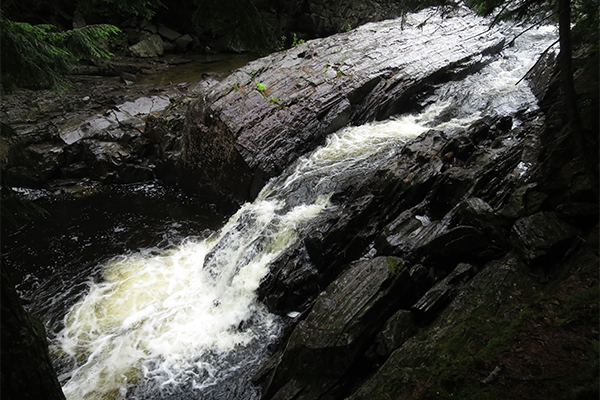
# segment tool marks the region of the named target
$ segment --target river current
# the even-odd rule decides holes
[[[461,80],[445,84],[423,103],[423,111],[357,127],[348,127],[330,135],[324,145],[300,159],[280,176],[271,180],[252,203],[245,204],[227,221],[208,208],[179,213],[169,205],[182,200],[157,184],[130,186],[127,196],[158,197],[153,222],[111,217],[104,228],[101,224],[94,227],[108,237],[106,255],[82,267],[76,259],[61,258],[62,266],[43,266],[43,258],[38,259],[40,269],[52,269],[52,279],[46,282],[32,274],[23,276],[19,289],[33,311],[40,312],[49,331],[50,349],[67,399],[126,399],[259,398],[259,391],[247,382],[250,370],[269,355],[269,345],[276,340],[287,316],[272,315],[257,300],[256,290],[275,259],[298,240],[303,229],[318,213],[334,211],[335,206],[330,200],[340,180],[349,175],[360,176],[399,153],[403,143],[430,129],[448,130],[465,126],[484,116],[504,116],[536,109],[536,100],[522,78],[540,55],[556,38],[555,27],[541,27],[524,33],[483,69]],[[119,228],[135,236],[149,230],[152,243],[147,239],[129,242],[119,248]],[[60,233],[75,246],[98,246],[97,242],[68,232]],[[406,29],[416,29],[421,21],[430,17],[426,11],[407,18]],[[506,26],[507,43],[522,29]],[[119,226],[133,220],[136,228]]]

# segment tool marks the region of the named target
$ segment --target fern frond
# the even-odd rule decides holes
[[[87,56],[106,58],[112,56],[108,50],[102,47],[102,40],[107,39],[121,31],[112,25],[94,25],[79,29],[63,32],[56,32],[53,25],[33,25],[25,23],[11,21],[0,14],[0,43],[2,50],[1,66],[2,70],[1,84],[5,90],[10,91],[18,87],[23,87],[33,89],[42,89],[49,88],[59,91],[63,91],[69,86],[61,76],[69,71],[70,67],[80,59]]]
[[[101,58],[109,58],[114,55],[102,46],[103,40],[108,40],[111,36],[115,36],[122,32],[120,29],[112,25],[104,24],[98,25],[90,25],[85,27],[58,33],[52,33],[48,35],[50,41],[65,48],[70,52],[72,56],[78,59],[89,56]]]

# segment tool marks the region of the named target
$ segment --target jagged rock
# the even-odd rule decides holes
[[[180,51],[182,51],[186,50],[189,45],[193,42],[193,38],[189,34],[185,34],[185,35],[178,37],[174,42],[175,47]]]
[[[177,32],[172,29],[165,26],[161,26],[158,30],[158,34],[164,38],[169,41],[174,41],[181,37],[182,35],[183,34]]]
[[[40,177],[43,180],[47,180],[64,164],[66,160],[65,145],[61,143],[53,143],[43,142],[34,144],[28,147],[28,150],[33,153],[31,165],[35,165],[36,175]],[[36,164],[35,160],[39,160]]]
[[[487,264],[472,279],[467,279],[473,272],[468,265],[457,266],[457,269],[467,274],[458,274],[453,282],[460,291],[460,295],[446,300],[447,306],[432,322],[427,339],[423,340],[413,336],[399,348],[395,350],[380,368],[360,385],[352,394],[345,397],[350,400],[356,400],[387,399],[392,392],[400,398],[411,398],[410,394],[415,391],[415,378],[414,369],[427,365],[429,360],[444,356],[439,355],[438,345],[448,338],[444,335],[452,332],[457,322],[469,317],[470,312],[479,307],[496,310],[514,290],[513,284],[526,285],[531,283],[528,273],[517,260],[511,257],[507,257],[498,261],[492,261]]]
[[[316,398],[318,393],[334,384],[350,366],[360,350],[365,350],[367,340],[373,333],[375,329],[389,317],[394,306],[410,301],[413,296],[413,283],[409,271],[404,265],[403,260],[392,257],[380,257],[372,260],[360,261],[353,264],[320,295],[305,320],[300,321],[292,333],[279,362],[275,368],[266,393],[268,397],[275,399],[287,399],[302,391],[301,399],[309,399]]]
[[[398,150],[398,156],[388,155],[390,162],[381,164],[380,168],[344,183],[331,182],[331,190],[337,193],[332,200],[342,207],[333,214],[323,213],[314,221],[313,228],[303,233],[305,239],[286,255],[271,265],[270,274],[261,282],[260,297],[274,312],[283,313],[305,307],[306,302],[315,296],[319,288],[331,282],[346,264],[362,256],[397,255],[445,275],[460,262],[482,263],[506,252],[510,246],[507,239],[510,226],[503,218],[495,214],[493,208],[486,200],[475,196],[481,180],[489,183],[490,176],[483,172],[491,165],[504,164],[503,170],[493,177],[504,190],[516,184],[508,165],[515,169],[520,162],[512,154],[520,152],[530,131],[504,133],[513,139],[495,150],[498,156],[491,158],[487,152],[477,157],[472,156],[462,172],[471,179],[453,191],[457,204],[436,220],[432,217],[446,208],[445,199],[436,200],[430,197],[432,192],[440,193],[440,182],[449,182],[443,178],[454,170],[444,170],[440,152],[449,142],[441,132],[430,131],[412,140]],[[460,140],[461,135],[470,139],[473,131],[456,132],[453,140]],[[303,192],[301,188],[294,191],[294,200],[302,201]],[[436,201],[444,202],[443,208]]]
[[[456,267],[449,275],[426,292],[410,309],[423,321],[432,317],[451,301],[456,292],[458,285],[465,282],[476,274],[476,269],[472,264],[460,263]]]
[[[158,33],[158,27],[146,19],[145,19],[141,22],[140,27],[140,28],[154,34]]]
[[[426,86],[478,67],[487,61],[485,55],[501,50],[504,39],[498,32],[487,27],[484,20],[464,16],[442,19],[417,27],[421,20],[391,20],[364,25],[350,32],[302,44],[285,52],[276,53],[252,62],[220,82],[215,82],[204,90],[200,98],[190,109],[183,132],[183,157],[189,167],[204,171],[203,181],[208,188],[228,184],[221,181],[224,171],[243,170],[249,174],[228,174],[249,198],[253,197],[267,179],[279,173],[295,159],[320,144],[326,135],[348,124],[358,124],[387,117],[409,107],[412,98]],[[427,29],[438,30],[439,44],[427,34]],[[417,18],[427,18],[425,11]],[[418,44],[426,40],[428,45]]]
[[[550,51],[544,53],[536,63],[534,67],[530,70],[526,76],[526,78],[533,93],[539,101],[543,101],[545,98],[549,88],[555,68],[557,60],[554,52]]]
[[[412,253],[419,254],[432,260],[440,260],[446,262],[469,259],[479,261],[492,258],[503,252],[502,248],[507,248],[506,232],[499,217],[494,214],[490,206],[480,198],[468,198],[461,202],[439,221],[431,221],[427,215],[418,215],[428,213],[423,205],[405,211],[385,229],[385,240],[379,238],[378,245],[381,251],[390,251],[390,247],[395,254]],[[468,187],[458,193],[468,194]]]
[[[512,218],[518,218],[526,215],[530,215],[538,211],[548,196],[546,194],[534,189],[539,185],[535,183],[532,183],[521,187],[514,191],[505,207],[501,211],[502,215]]]
[[[460,202],[454,210],[450,218],[452,224],[473,226],[480,230],[492,244],[500,248],[509,248],[508,238],[508,233],[505,222],[492,208],[489,204],[482,199],[475,197],[470,197]]]
[[[175,44],[174,44],[171,42],[164,42],[163,48],[165,53],[169,53],[175,50],[176,48]]]
[[[129,47],[129,50],[134,57],[138,57],[147,58],[161,56],[164,52],[164,42],[158,34],[153,34],[134,45]]]
[[[390,355],[393,351],[401,346],[406,340],[412,336],[416,329],[413,313],[407,310],[399,310],[387,321],[375,338],[373,351],[377,356],[386,357]]]
[[[569,222],[571,221],[575,223],[592,226],[597,222],[600,211],[597,204],[590,203],[570,202],[557,206],[555,210],[557,215]]]
[[[288,257],[283,257],[275,261],[271,268],[271,272],[261,284],[259,294],[261,301],[265,303],[270,310],[282,314],[291,311],[304,310],[307,305],[307,299],[311,299],[320,290],[319,285],[319,271],[311,260],[306,249],[303,245],[299,245],[297,249],[291,252]]]
[[[120,75],[121,78],[124,83],[133,83],[137,81],[137,77],[136,75],[125,72],[121,72]]]
[[[558,217],[555,212],[540,212],[530,216],[520,219],[513,225],[511,232],[511,239],[513,244],[527,261],[531,262],[543,256],[552,256],[553,250],[556,250],[567,245],[569,240],[578,235],[578,230]]]
[[[60,178],[65,179],[83,178],[89,175],[89,169],[87,165],[82,161],[62,167],[60,170],[60,175],[59,173]]]

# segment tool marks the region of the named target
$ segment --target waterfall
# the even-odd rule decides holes
[[[60,379],[68,399],[111,399],[132,398],[136,388],[168,391],[180,385],[196,390],[203,390],[223,381],[241,365],[258,361],[266,352],[266,348],[280,333],[281,321],[257,301],[256,289],[269,270],[269,265],[298,240],[300,232],[321,212],[336,210],[330,197],[341,189],[347,176],[360,176],[398,153],[403,143],[430,129],[445,129],[465,126],[487,114],[512,115],[517,111],[535,109],[536,101],[525,82],[517,83],[532,65],[536,58],[554,39],[553,28],[543,27],[528,31],[484,69],[459,81],[445,84],[423,103],[424,109],[418,114],[404,115],[358,127],[348,127],[330,135],[323,146],[301,158],[285,172],[268,183],[253,203],[245,204],[218,232],[206,239],[190,238],[165,252],[148,249],[114,258],[103,266],[102,280],[88,282],[87,294],[69,310],[64,320],[64,328],[52,342],[51,349],[61,372]]]

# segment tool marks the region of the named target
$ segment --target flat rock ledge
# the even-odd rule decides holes
[[[499,52],[504,44],[503,34],[489,27],[487,21],[461,10],[443,18],[438,11],[430,9],[407,17],[366,24],[352,31],[304,43],[287,51],[276,53],[250,63],[220,82],[208,80],[197,101],[189,108],[182,134],[182,158],[187,170],[199,177],[197,190],[221,198],[253,199],[269,178],[277,175],[298,157],[320,145],[327,135],[347,125],[357,125],[414,109],[420,96],[439,84],[483,66],[492,54]]]

